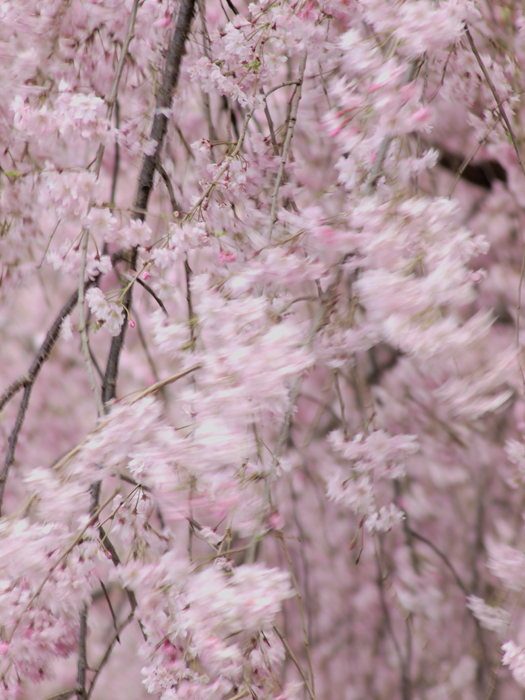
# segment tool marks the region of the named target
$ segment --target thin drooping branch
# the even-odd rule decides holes
[[[60,335],[61,328],[64,321],[72,312],[78,301],[78,290],[76,290],[64,305],[52,324],[27,373],[13,382],[3,394],[0,400],[0,411],[7,403],[20,389],[24,388],[24,392],[14,427],[8,439],[8,448],[2,471],[0,475],[0,514],[2,507],[5,488],[10,468],[14,462],[16,446],[18,441],[19,434],[24,422],[32,389],[40,371],[50,354]],[[86,290],[95,284],[95,279],[87,282],[84,286]]]
[[[84,287],[83,282],[89,238],[89,229],[83,232],[78,298],[79,304],[79,329],[81,334],[82,348],[93,392],[96,400],[99,419],[103,416],[107,400],[104,396],[107,388],[107,370],[103,380],[102,397],[99,391],[96,382],[88,344],[87,330],[84,317]],[[117,98],[119,86],[128,52],[129,46],[134,35],[134,29],[139,4],[138,0],[134,0],[128,24],[128,28],[108,101],[107,117],[110,121]],[[79,641],[79,653],[76,694],[78,700],[82,700],[86,696],[87,640],[87,627],[88,605],[85,605],[80,618]],[[91,494],[90,517],[96,512],[98,507],[101,487],[101,482],[97,481],[91,485]],[[105,147],[101,145],[98,152],[95,169],[98,178],[101,167]],[[114,197],[116,184],[116,171],[119,165],[116,164],[113,180],[112,191],[112,198]],[[129,293],[130,298],[126,309],[129,309],[131,301],[131,289]],[[125,333],[125,324],[122,335],[122,343]],[[113,351],[113,342],[111,347]]]
[[[78,300],[78,290],[76,290],[71,295],[60,311],[47,333],[45,338],[38,351],[27,373],[14,381],[4,392],[0,398],[0,412],[11,398],[21,389],[33,384],[37,377],[43,365],[48,358],[55,344],[59,337],[63,321],[73,312]],[[85,287],[86,290],[95,284],[96,279],[86,282]]]
[[[277,535],[281,543],[288,565],[292,581],[296,594],[301,620],[304,644],[305,648],[309,671],[309,679],[312,691],[315,691],[315,679],[313,666],[310,649],[310,645],[305,613],[302,599],[302,595],[295,574],[292,561],[282,531],[278,531]]]
[[[175,214],[181,210],[179,205],[176,200],[174,191],[173,186],[169,177],[160,160],[156,164],[156,168],[165,183],[168,190],[171,205],[173,213]]]
[[[153,290],[149,285],[139,278],[138,277],[137,281],[153,298],[157,303],[162,310],[165,316],[169,316],[167,310],[163,302]]]
[[[274,630],[281,640],[288,654],[292,660],[299,672],[305,684],[310,700],[316,700],[314,691],[311,686],[307,675],[299,662],[290,646],[285,637],[278,627],[274,626]]]
[[[278,194],[284,174],[290,146],[297,118],[297,114],[302,93],[302,85],[306,65],[307,55],[306,50],[302,55],[300,61],[296,86],[288,121],[287,130],[282,151],[280,165],[272,196],[270,216],[268,231],[268,238],[271,238],[274,223],[276,216]]]
[[[166,317],[168,316],[168,312],[163,302],[153,290],[149,285],[140,278],[136,278],[135,281],[147,291],[157,303],[162,310]],[[122,276],[119,272],[115,265],[113,268],[119,280],[122,280]]]
[[[81,346],[92,392],[95,398],[97,409],[97,413],[100,418],[103,415],[104,411],[100,394],[96,379],[88,341],[88,336],[84,305],[84,282],[88,249],[90,234],[89,229],[83,229],[81,236],[81,259],[79,276],[78,299],[79,325],[79,331],[81,338]]]
[[[139,179],[138,188],[134,207],[136,220],[145,220],[150,195],[153,187],[154,176],[163,146],[168,124],[168,111],[171,107],[174,90],[178,83],[181,64],[185,49],[186,42],[195,10],[195,0],[183,0],[181,4],[176,27],[169,46],[164,74],[157,97],[155,115],[151,132],[151,140],[157,143],[154,154],[145,156]],[[112,341],[103,384],[102,397],[104,405],[116,397],[116,385],[121,352],[124,344],[128,322],[128,316],[132,300],[132,284],[125,293],[122,303],[125,311],[124,320],[120,333]],[[132,255],[131,267],[134,271],[136,265],[136,254]]]
[[[69,689],[71,690],[64,691],[51,697],[48,697],[44,700],[67,700],[75,694],[75,690],[73,689]]]
[[[404,657],[398,640],[395,633],[385,595],[385,586],[388,581],[388,573],[383,568],[381,561],[380,552],[376,550],[376,561],[378,569],[377,584],[379,592],[381,605],[386,628],[393,643],[394,649],[399,662],[401,679],[401,691],[403,700],[410,700],[411,694],[411,685],[407,661]]]
[[[51,352],[59,337],[63,322],[71,314],[78,302],[78,288],[71,295],[60,311],[47,333],[45,338],[36,355],[27,373],[14,381],[4,392],[0,398],[0,410],[17,394],[20,389],[24,388],[24,393],[15,424],[8,440],[8,449],[2,471],[0,475],[0,515],[2,507],[5,487],[10,468],[14,462],[16,447],[19,434],[24,422],[29,402],[30,395],[34,384],[43,365],[49,357]],[[99,281],[99,275],[93,279],[86,282],[84,286],[85,292]],[[113,265],[122,258],[122,251],[118,251],[111,256]]]

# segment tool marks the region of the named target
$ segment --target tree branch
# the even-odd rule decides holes
[[[27,373],[13,382],[3,394],[0,400],[0,411],[7,403],[20,389],[24,388],[24,394],[18,412],[15,425],[8,439],[8,448],[3,468],[0,474],[0,515],[3,501],[5,486],[10,468],[14,462],[15,452],[19,434],[24,422],[33,385],[43,365],[46,361],[59,337],[62,324],[65,318],[69,316],[78,302],[78,290],[76,290],[64,305],[50,328]],[[85,283],[84,289],[86,290],[95,284],[97,278]]]
[[[135,219],[145,221],[149,198],[152,191],[155,171],[159,162],[168,123],[167,111],[171,108],[173,92],[178,83],[181,64],[186,42],[195,10],[195,0],[182,0],[180,8],[176,28],[169,46],[165,71],[157,98],[155,115],[151,132],[151,140],[156,141],[157,145],[154,154],[145,156],[139,180],[137,193],[134,208],[136,210]],[[128,322],[128,313],[130,309],[132,300],[132,284],[124,294],[123,305],[125,312],[124,321],[119,335],[113,338],[107,363],[102,392],[102,398],[105,405],[116,397],[116,385],[121,352],[124,344]],[[132,256],[131,268],[134,270],[136,266],[136,252]]]

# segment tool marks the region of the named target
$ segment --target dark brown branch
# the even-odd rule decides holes
[[[194,349],[195,347],[196,340],[195,333],[195,327],[193,305],[192,301],[191,286],[191,277],[192,271],[189,265],[187,255],[184,264],[185,269],[186,285],[186,297],[188,309],[189,322],[190,330],[190,340]]]
[[[231,11],[236,15],[240,14],[239,13],[239,12],[233,4],[231,0],[226,0],[227,3]]]
[[[114,546],[107,535],[103,527],[99,525],[98,530],[100,539],[103,546],[109,554],[115,567],[119,566],[121,562],[118,554]],[[136,596],[133,591],[127,588],[125,588],[126,593],[133,613],[136,608],[137,604]]]
[[[118,631],[117,620],[116,615],[111,602],[108,591],[105,585],[101,579],[99,579],[101,586],[102,591],[108,605],[117,635],[116,639],[120,644],[120,639],[118,636]]]
[[[153,187],[154,175],[160,161],[160,156],[167,130],[168,120],[166,113],[171,107],[174,90],[179,82],[180,68],[185,49],[186,42],[195,10],[195,0],[182,0],[175,30],[169,46],[163,79],[157,97],[155,115],[151,132],[151,140],[156,141],[157,145],[154,154],[145,156],[139,179],[138,188],[134,207],[136,219],[145,220],[150,195]],[[102,392],[103,403],[106,404],[116,397],[116,385],[121,352],[124,344],[128,322],[128,316],[132,300],[132,286],[130,286],[123,299],[123,305],[125,312],[124,321],[119,335],[113,338],[107,363]],[[132,256],[131,268],[135,270],[136,260],[136,252]]]
[[[87,650],[86,646],[87,638],[87,607],[86,605],[80,616],[79,641],[79,655],[77,679],[77,684],[75,691],[78,700],[83,700],[86,696],[86,681],[87,659]]]
[[[154,154],[145,157],[139,180],[138,190],[136,200],[136,208],[146,212],[153,185],[154,172],[159,159],[167,129],[168,118],[164,112],[171,108],[173,92],[178,83],[182,59],[185,52],[185,46],[195,10],[195,0],[182,0],[180,7],[176,28],[169,46],[164,76],[157,96],[156,111],[151,132],[151,139],[158,143]],[[135,217],[144,220],[146,214],[140,214]]]
[[[139,284],[153,297],[167,317],[169,315],[165,306],[160,298],[156,294],[149,285],[139,278],[138,277],[135,281]],[[115,266],[112,266],[115,272],[120,281],[122,281],[122,278]],[[95,368],[98,370],[98,367]]]
[[[0,398],[0,412],[5,405],[9,402],[11,398],[17,394],[19,390],[27,386],[30,381],[27,375],[23,375],[14,381],[4,392]]]
[[[151,288],[149,285],[139,278],[137,278],[137,282],[153,297],[164,313],[167,317],[169,315],[163,302],[162,301]]]
[[[461,178],[473,184],[486,189],[490,189],[494,181],[507,182],[507,175],[506,171],[497,161],[491,160],[483,160],[476,164],[466,163],[464,159],[458,155],[444,150],[440,148],[440,157],[438,163],[443,167],[453,172],[458,173]]]

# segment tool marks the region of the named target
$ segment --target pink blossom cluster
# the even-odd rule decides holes
[[[473,0],[225,0],[8,0],[0,3],[0,138],[0,379],[0,426],[4,448],[0,471],[0,699],[103,700],[107,698],[310,700],[426,700],[522,697],[525,684],[525,562],[523,530],[525,455],[523,264],[525,169],[521,146],[525,116],[525,12],[520,3]]]

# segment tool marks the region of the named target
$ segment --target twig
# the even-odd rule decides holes
[[[293,662],[297,668],[305,684],[309,695],[311,700],[316,700],[315,694],[310,684],[307,676],[304,670],[297,659],[293,651],[289,645],[286,639],[277,626],[274,626],[274,630],[277,634],[281,640],[286,650]]]
[[[446,555],[428,539],[413,530],[407,525],[406,530],[412,537],[421,541],[433,550],[437,556],[441,558],[445,565],[452,574],[458,586],[466,597],[467,597],[471,594],[457,573],[455,569]]]
[[[130,406],[145,397],[153,393],[155,393],[164,387],[193,372],[201,368],[202,364],[197,364],[189,368],[171,376],[152,385],[135,396],[129,403]]]
[[[63,553],[59,556],[37,588],[18,616],[15,622],[7,640],[8,644],[12,640],[20,622],[25,613],[29,610],[33,603],[40,594],[53,573],[69,554],[82,540],[87,530],[92,526],[106,506],[113,500],[120,490],[116,489],[104,502],[103,504],[98,506],[81,531],[77,534],[73,540]]]
[[[342,266],[347,256],[343,256],[339,263],[336,278],[321,297],[321,303],[318,310],[307,338],[304,342],[304,346],[309,346],[314,337],[324,326],[328,320],[334,305],[336,298],[336,291],[341,279],[342,273]],[[300,392],[302,381],[302,376],[298,376],[290,392],[290,399],[287,410],[284,417],[273,454],[273,466],[277,465],[281,453],[289,434],[291,420]]]
[[[141,279],[137,278],[137,282],[151,295],[160,307],[165,315],[167,316],[169,315],[165,306],[163,302],[153,290],[150,286]]]
[[[195,213],[209,196],[221,178],[228,169],[231,163],[238,155],[245,139],[247,128],[255,110],[254,107],[246,116],[240,136],[232,152],[225,156],[221,164],[221,168],[217,174],[213,182],[210,183],[206,189],[193,206],[189,212],[187,212],[181,222],[182,224],[191,219]],[[151,260],[144,263],[141,269],[137,271],[126,287],[122,291],[122,300],[129,290],[137,280],[140,274],[152,266]],[[146,210],[134,206],[132,210],[145,216]]]
[[[272,196],[269,225],[267,234],[269,240],[271,237],[276,215],[277,203],[277,199],[284,172],[290,146],[297,118],[297,114],[302,92],[302,86],[307,58],[306,50],[301,57],[299,65],[297,83],[288,120],[287,131],[284,141],[279,169]]]
[[[84,281],[85,275],[88,244],[89,244],[89,229],[83,229],[81,236],[81,258],[79,275],[78,292],[79,326],[79,330],[81,338],[81,346],[92,392],[94,393],[97,409],[97,413],[100,418],[103,415],[104,411],[100,394],[97,384],[89,347],[85,317],[84,300],[84,289],[85,285]]]
[[[410,700],[411,694],[411,684],[407,662],[409,658],[408,648],[407,651],[407,659],[403,659],[403,654],[393,628],[391,617],[385,598],[385,581],[391,585],[388,579],[388,574],[382,567],[380,553],[377,548],[375,552],[378,571],[378,575],[377,582],[379,590],[381,606],[387,630],[392,640],[397,657],[400,665],[401,685],[401,692],[403,700]],[[408,626],[409,638],[410,640],[410,629]]]
[[[114,627],[118,634],[117,618],[110,599],[108,591],[105,585],[101,579],[99,579],[102,591],[108,605],[111,615],[113,621]],[[117,635],[117,640],[120,644],[120,639]]]
[[[191,373],[201,368],[202,364],[197,364],[189,368],[156,383],[139,392],[136,396],[124,405],[132,405],[141,399],[153,393],[155,393],[164,387]],[[78,454],[84,445],[88,442],[91,437],[99,432],[111,422],[112,418],[111,415],[98,423],[96,427],[80,442],[54,464],[52,466],[53,470],[58,470],[68,463],[71,458]]]
[[[289,552],[282,531],[278,531],[277,534],[280,540],[286,558],[297,597],[299,610],[300,614],[305,648],[310,676],[310,680],[312,691],[315,689],[314,677],[314,673],[310,650],[310,646],[308,636],[305,616],[301,593],[298,584]]]
[[[253,115],[255,109],[252,109],[246,116],[241,133],[233,151],[224,158],[222,166],[215,179],[207,188],[188,213],[184,217],[183,222],[189,220],[216,186],[222,176],[229,167],[234,158],[238,155],[243,144],[249,122]]]
[[[0,412],[5,405],[9,402],[11,398],[17,394],[19,390],[26,387],[30,382],[28,375],[23,375],[14,381],[4,392],[0,398]]]
[[[135,316],[136,324],[138,335],[149,365],[153,376],[156,382],[160,381],[160,378],[158,374],[157,369],[151,356],[144,333],[142,328],[142,324],[140,320],[140,316],[136,312]],[[159,389],[165,404],[167,405],[168,401],[168,398],[164,389]]]
[[[95,672],[88,691],[86,695],[86,700],[89,700],[93,692],[95,684],[101,672],[109,660],[111,653],[116,642],[119,641],[119,637],[122,632],[131,622],[134,618],[134,612],[131,612],[125,620],[120,625],[116,630]]]
[[[82,350],[92,390],[95,396],[98,415],[100,418],[104,413],[103,399],[100,395],[96,382],[88,342],[84,314],[84,280],[87,252],[89,240],[89,229],[82,231],[81,246],[81,260],[79,276],[79,328],[81,339]],[[119,86],[129,46],[134,36],[134,28],[139,4],[139,0],[134,0],[128,24],[127,32],[122,48],[110,95],[107,101],[107,119],[111,120],[113,109],[117,99]],[[100,144],[95,161],[94,171],[98,179],[106,146]],[[112,198],[114,195],[114,187],[116,187],[116,175],[114,174],[112,190]],[[104,394],[106,383],[104,378],[102,393]],[[88,209],[92,208],[92,202],[90,202]]]
[[[341,415],[341,420],[345,441],[348,439],[348,427],[346,422],[345,413],[345,408],[339,381],[339,374],[337,369],[334,374],[334,383],[340,407]]]
[[[69,689],[71,690],[64,691],[60,693],[45,698],[45,700],[67,700],[75,694],[75,689]]]
[[[5,486],[10,468],[13,463],[18,437],[24,421],[32,388],[43,365],[47,360],[53,348],[59,337],[63,321],[71,314],[78,301],[78,290],[76,290],[64,305],[48,331],[40,348],[27,373],[13,382],[3,394],[0,400],[0,412],[6,404],[20,389],[25,388],[24,394],[13,430],[8,440],[8,449],[2,471],[0,475],[0,515],[3,501]],[[94,279],[87,281],[84,287],[85,291],[98,282],[99,276]],[[120,260],[123,252],[119,251],[111,256],[112,262]]]
[[[156,164],[156,168],[166,185],[168,192],[173,213],[176,215],[180,211],[180,207],[177,202],[175,196],[174,190],[170,179],[166,171],[159,160]]]
[[[113,171],[112,179],[111,194],[111,198],[110,200],[112,204],[116,204],[116,192],[118,176],[119,172],[120,160],[120,148],[118,138],[118,134],[115,138],[115,151]],[[115,102],[115,125],[118,131],[120,127],[120,107],[117,99]]]
[[[120,558],[114,546],[108,536],[102,525],[99,525],[98,530],[99,535],[102,546],[107,550],[115,567],[119,566],[121,562]],[[137,606],[137,602],[135,594],[132,590],[127,587],[123,587],[126,593],[131,607],[132,612],[134,612]],[[102,581],[100,581],[102,587],[108,601],[116,627],[116,618],[112,609],[110,601]]]

